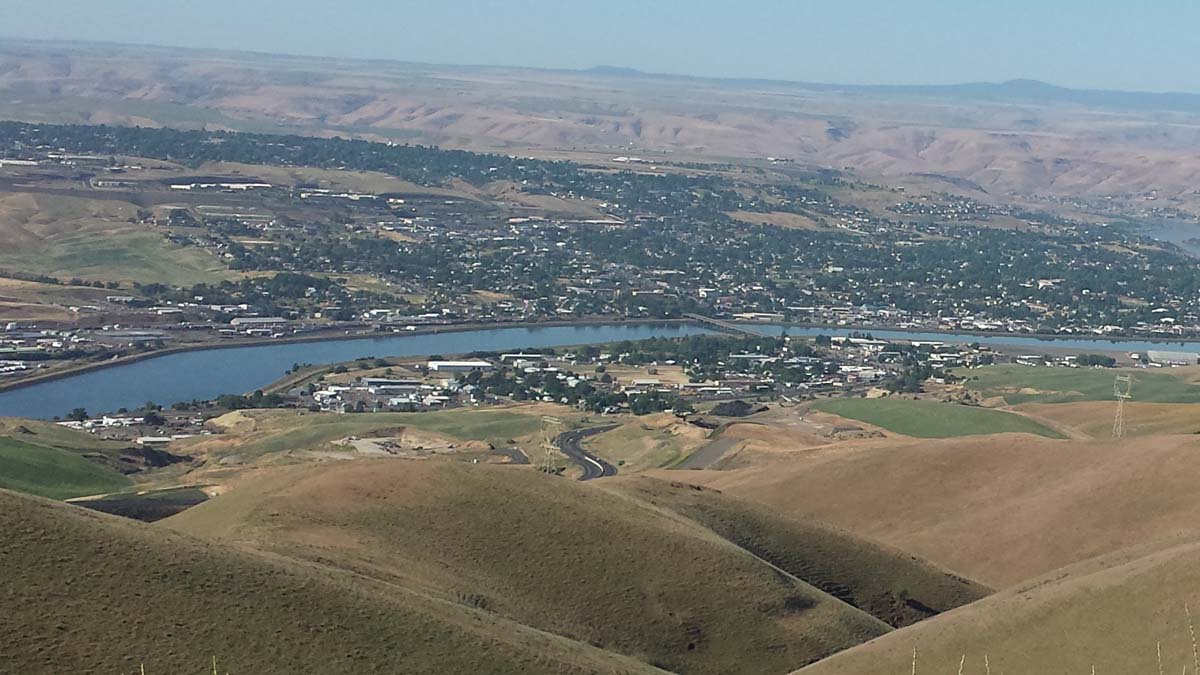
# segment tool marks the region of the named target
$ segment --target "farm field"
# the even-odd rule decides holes
[[[875,399],[823,399],[813,403],[813,409],[866,423],[903,435],[921,438],[938,438],[1005,433],[1026,433],[1051,438],[1063,438],[1062,434],[1029,418],[1008,412],[940,402],[891,398]]]
[[[1133,390],[1135,401],[1162,403],[1200,403],[1200,386],[1190,381],[1196,370],[1184,368],[1159,370],[1141,369],[1116,369],[1037,367],[1017,365],[1000,365],[955,372],[960,376],[967,378],[966,387],[986,397],[1002,396],[1009,405],[1019,405],[1027,403],[1057,403],[1081,401],[1112,401],[1114,379],[1117,374],[1129,374],[1134,377]]]

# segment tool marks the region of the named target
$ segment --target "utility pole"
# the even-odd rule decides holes
[[[1117,401],[1117,405],[1112,433],[1112,438],[1123,438],[1125,433],[1124,426],[1124,410],[1125,402],[1132,398],[1132,387],[1133,379],[1131,375],[1119,375],[1115,377],[1114,386],[1114,395]]]
[[[542,416],[542,421],[543,451],[544,451],[539,470],[548,474],[553,474],[555,469],[554,462],[554,458],[557,451],[554,441],[558,435],[558,431],[562,426],[562,422],[559,418],[550,416]]]

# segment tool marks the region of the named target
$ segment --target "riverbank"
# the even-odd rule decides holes
[[[814,323],[737,322],[739,326],[751,328],[755,326],[777,328],[801,328],[807,330],[825,330],[846,333],[862,333],[901,334],[913,336],[932,336],[937,335],[949,337],[966,336],[984,338],[991,340],[1027,340],[1041,342],[1084,342],[1107,343],[1115,345],[1143,343],[1167,345],[1190,345],[1200,352],[1200,337],[1116,336],[1081,334],[1021,333],[960,329],[926,328],[905,328],[883,325],[866,325],[844,326]],[[959,339],[951,339],[946,342],[962,343],[966,341]]]
[[[393,337],[444,334],[508,328],[540,328],[630,325],[689,325],[714,330],[719,329],[691,319],[628,319],[591,318],[575,320],[532,322],[477,322],[419,327],[411,331],[347,333],[343,330],[333,329],[303,335],[264,339],[241,339],[200,342],[120,357],[104,361],[79,364],[66,368],[0,382],[0,393],[175,354],[200,351]],[[736,322],[740,326],[780,335],[784,330],[825,331],[832,336],[859,333],[879,334],[893,339],[922,341],[943,337],[948,342],[969,342],[968,337],[979,338],[984,342],[1031,347],[1040,345],[1047,349],[1085,349],[1108,352],[1126,352],[1131,344],[1189,346],[1200,352],[1200,337],[1194,339],[1152,336],[1138,337],[1086,336],[1074,334],[1019,333],[933,328],[905,328],[883,325],[866,325],[844,326],[816,323]],[[1067,344],[1081,342],[1094,344],[1073,346]]]
[[[98,371],[182,353],[251,347],[342,341],[395,337],[430,335],[510,328],[543,328],[610,325],[696,325],[693,321],[685,319],[640,320],[636,319],[583,319],[577,320],[534,322],[500,322],[449,324],[422,327],[409,331],[347,333],[337,329],[281,338],[223,340],[182,345],[114,358],[105,361],[84,363],[53,371],[0,382],[0,393],[6,392]]]
[[[104,362],[101,368],[78,369],[0,393],[0,416],[47,418],[65,415],[78,406],[94,413],[141,406],[150,400],[160,405],[212,399],[223,394],[255,391],[276,382],[297,363],[328,364],[373,357],[410,357],[478,352],[513,351],[642,340],[653,337],[674,338],[709,332],[682,321],[646,321],[592,322],[437,326],[418,331],[328,336],[309,334],[302,339],[223,343],[216,349],[194,348],[143,354],[120,363]]]

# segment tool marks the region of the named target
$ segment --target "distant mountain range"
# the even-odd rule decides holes
[[[602,65],[582,71],[586,74],[609,77],[672,79],[719,82],[737,86],[766,84],[792,86],[806,90],[852,94],[902,96],[949,99],[982,102],[1038,104],[1074,104],[1088,107],[1189,112],[1200,112],[1200,94],[1180,92],[1155,92],[1088,89],[1072,89],[1032,79],[1015,79],[998,83],[982,82],[942,85],[858,85],[750,78],[721,78],[650,73],[631,68]]]
[[[343,135],[517,154],[582,151],[645,156],[669,153],[680,160],[785,157],[803,165],[851,170],[866,177],[903,181],[929,177],[958,189],[1014,194],[1130,198],[1154,192],[1157,205],[1200,210],[1200,125],[1178,123],[1176,116],[1200,116],[1200,94],[1103,91],[1065,88],[1033,80],[945,85],[857,85],[664,75],[607,65],[581,70],[441,65],[115,45],[0,40],[0,117],[36,121]],[[1095,115],[1097,109],[1121,115]]]

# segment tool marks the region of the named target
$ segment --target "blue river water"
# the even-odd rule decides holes
[[[47,419],[81,407],[93,414],[140,406],[150,401],[166,406],[179,401],[206,400],[228,393],[247,393],[276,381],[295,363],[328,364],[364,357],[411,356],[552,347],[662,337],[676,337],[710,332],[692,325],[646,323],[542,327],[514,327],[433,334],[396,334],[358,339],[272,344],[183,352],[97,370],[0,393],[0,415]],[[1017,335],[974,335],[875,330],[870,332],[876,338],[988,344],[994,346],[1027,347],[1036,354],[1039,347],[1089,351],[1200,350],[1200,343],[1157,343],[1144,341],[1065,338],[1049,340]],[[844,336],[861,329],[786,327],[791,336]],[[752,328],[766,334],[781,334],[785,326],[756,325]]]
[[[745,324],[750,328],[767,335],[778,335],[785,331],[789,336],[804,337],[814,337],[819,335],[838,336],[847,336],[853,333],[868,334],[877,339],[965,344],[975,343],[991,346],[1028,347],[1032,354],[1039,354],[1037,350],[1046,348],[1089,351],[1144,353],[1151,350],[1200,352],[1200,341],[1154,341],[1131,339],[1078,338],[1064,337],[1047,338],[1015,334],[993,334],[981,335],[962,333],[949,333],[853,328],[809,327]]]
[[[93,414],[140,407],[150,401],[166,406],[179,401],[208,400],[224,394],[252,392],[281,378],[294,363],[328,364],[366,357],[396,357],[538,348],[663,337],[677,337],[708,332],[695,326],[674,324],[602,324],[594,325],[541,327],[517,327],[431,334],[395,334],[369,338],[257,345],[182,352],[92,371],[0,393],[0,416],[46,419],[67,414],[78,406]]]

